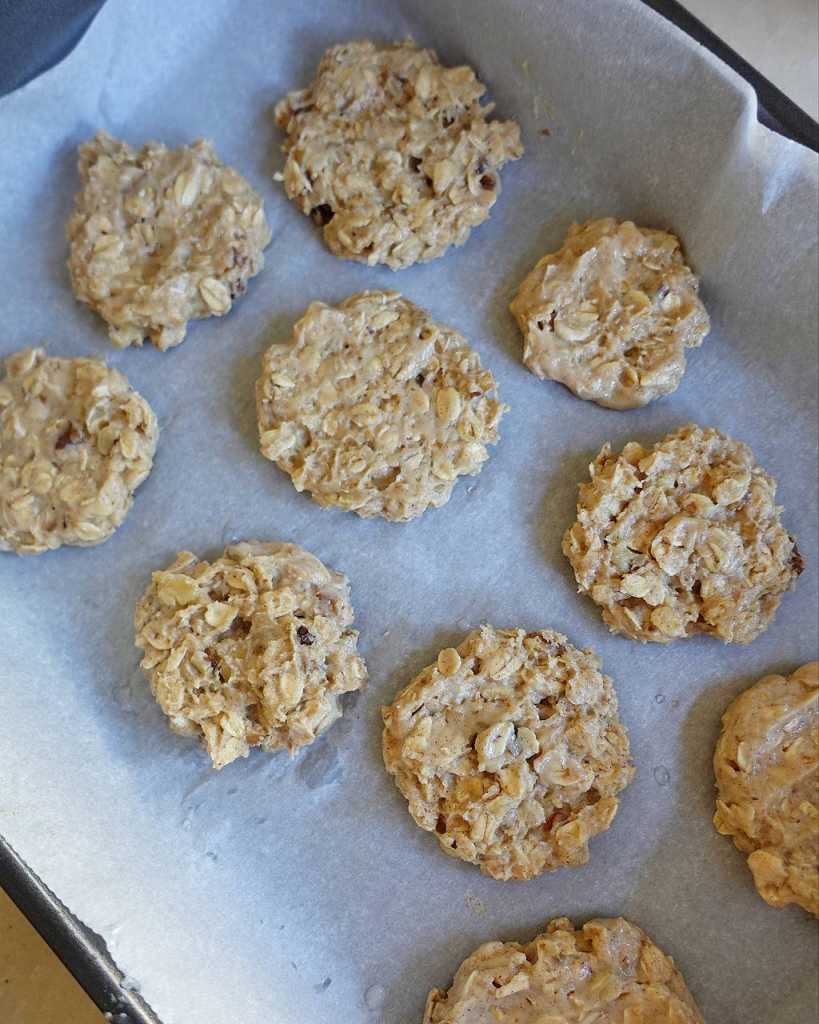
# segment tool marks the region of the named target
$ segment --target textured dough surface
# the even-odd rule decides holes
[[[181,552],[168,570],[153,572],[151,584],[137,606],[135,615],[136,645],[145,652],[141,664],[150,681],[152,692],[175,732],[187,736],[201,735],[217,770],[257,746],[268,752],[286,748],[292,753],[313,741],[341,716],[340,694],[361,689],[366,680],[366,667],[356,651],[358,633],[349,627],[353,620],[347,577],[324,566],[317,558],[291,543],[254,543],[232,545],[213,563],[198,560],[191,552]]]
[[[788,590],[804,567],[794,540],[780,524],[781,509],[774,504],[777,482],[756,464],[751,449],[714,429],[688,424],[648,449],[632,441],[616,456],[606,444],[589,468],[591,481],[580,485],[575,524],[564,534],[563,549],[572,566],[581,592],[589,594],[603,610],[603,618],[611,630],[642,641],[666,642],[706,632],[728,642],[750,642],[770,625],[783,593]]]
[[[378,516],[404,522],[448,501],[458,475],[476,475],[488,456],[487,444],[498,441],[497,425],[506,408],[494,395],[496,380],[459,333],[432,320],[429,314],[395,292],[368,291],[349,298],[336,307],[314,302],[295,326],[292,342],[272,345],[264,357],[262,375],[256,386],[261,453],[290,475],[297,491],[307,490],[318,504],[351,510],[363,517]]]
[[[489,942],[479,947],[459,968],[449,991],[433,990],[428,998],[423,1024],[703,1024],[703,1019],[673,960],[662,952],[640,928],[621,918],[592,920],[576,930],[567,918],[552,919],[545,932],[526,945],[514,942]]]
[[[714,825],[720,833],[731,836],[738,849],[749,855],[748,862],[757,889],[765,901],[777,908],[794,902],[819,917],[819,661],[806,664],[788,677],[768,675],[738,696],[723,715],[721,735],[713,759],[718,792]]]
[[[615,409],[635,408],[676,390],[686,369],[685,348],[700,346],[711,325],[698,293],[698,281],[684,261],[677,237],[665,232],[607,218],[572,225],[560,251],[545,255],[525,279],[510,307],[524,336],[524,364],[539,377],[560,381],[579,397]]]
[[[162,351],[183,342],[189,320],[228,314],[234,301],[246,291],[248,281],[264,267],[262,251],[272,238],[260,197],[236,171],[220,162],[211,144],[203,139],[174,150],[152,141],[137,149],[102,132],[80,147],[78,169],[82,185],[67,230],[70,245],[69,268],[76,298],[92,307],[108,324],[110,340],[116,347],[141,346],[146,338]]]
[[[549,630],[528,633],[521,629],[496,629],[487,625],[470,633],[457,649],[447,648],[402,691],[391,706],[384,708],[383,754],[386,768],[409,803],[410,813],[420,827],[435,834],[444,852],[479,866],[483,872],[499,879],[525,879],[564,866],[577,866],[588,861],[588,840],[609,827],[618,807],[617,795],[633,778],[627,733],[617,717],[617,699],[611,680],[600,672],[600,660],[590,651],[580,651],[569,644],[565,636]]]
[[[325,242],[335,255],[374,265],[382,262],[394,270],[441,256],[449,246],[464,244],[473,228],[486,219],[500,192],[500,168],[523,154],[517,123],[488,120],[494,105],[479,103],[486,90],[469,67],[443,68],[434,53],[407,41],[379,48],[367,40],[336,45],[325,53],[310,87],[292,92],[276,106],[276,122],[285,133],[283,182],[287,196],[322,228]]]
[[[131,387],[123,374],[97,359],[48,357],[42,348],[23,350],[5,359],[5,374],[0,377],[0,550],[32,555],[65,545],[90,546],[106,541],[124,520],[132,504],[134,492],[150,473],[159,433],[156,417],[147,402]]]

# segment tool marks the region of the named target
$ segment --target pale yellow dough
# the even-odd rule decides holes
[[[93,546],[107,540],[123,522],[132,505],[134,493],[151,470],[159,433],[157,420],[147,401],[131,387],[123,374],[97,359],[50,357],[40,348],[21,351],[5,359],[5,373],[0,378],[0,550],[32,555],[67,545]]]
[[[494,105],[479,102],[485,90],[470,67],[443,68],[433,51],[420,49],[410,40],[381,47],[364,40],[334,46],[324,54],[310,87],[292,92],[276,106],[276,121],[286,134],[283,180],[287,196],[323,230],[324,240],[335,255],[373,265],[382,262],[394,270],[441,256],[450,246],[463,244],[474,227],[485,221],[500,192],[500,168],[523,154],[517,123],[489,119]]]
[[[526,879],[560,867],[582,865],[589,859],[588,839],[608,828],[618,808],[618,795],[633,778],[627,733],[617,717],[617,700],[611,680],[600,672],[600,661],[592,652],[575,649],[563,635],[549,630],[496,629],[487,625],[469,634],[457,649],[446,649],[384,709],[383,754],[386,768],[409,803],[410,814],[421,828],[434,833],[444,853],[478,865],[483,872],[499,879]]]
[[[571,564],[580,590],[598,603],[608,627],[633,639],[665,643],[706,632],[728,642],[748,643],[765,630],[772,620],[784,593],[791,587],[804,566],[794,540],[780,523],[781,508],[775,506],[776,481],[756,463],[751,449],[714,429],[688,424],[649,448],[631,441],[616,455],[606,444],[589,468],[591,480],[579,487],[576,523],[564,534],[563,550]]]
[[[566,917],[550,921],[545,931],[527,945],[514,942],[488,942],[478,948],[460,967],[448,992],[436,989],[429,993],[423,1024],[703,1024],[703,1019],[673,960],[662,952],[640,928],[621,918],[592,920],[577,930]]]
[[[714,765],[718,794],[714,824],[720,833],[731,836],[736,847],[748,855],[748,863],[757,889],[765,901],[778,908],[794,902],[819,918],[819,661],[806,664],[788,677],[768,675],[736,697],[723,716],[722,733],[715,750]]]
[[[366,680],[366,667],[357,652],[357,632],[350,628],[353,620],[347,577],[324,566],[317,558],[292,543],[245,543],[231,546],[213,563],[198,560],[191,552],[181,552],[166,570],[156,572],[135,613],[136,645],[145,652],[141,662],[150,682],[152,691],[175,733],[202,737],[215,768],[221,768],[257,745],[268,752],[286,748],[292,753],[313,741],[342,715],[340,695],[361,689]]]
[[[524,336],[524,363],[536,376],[558,380],[580,397],[617,410],[638,407],[676,390],[686,369],[685,349],[700,346],[711,324],[698,294],[698,280],[683,260],[678,238],[664,231],[637,227],[634,223],[607,218],[572,225],[561,250],[545,255],[525,279],[510,307]]]
[[[162,351],[182,343],[190,320],[226,314],[264,264],[262,251],[272,238],[260,197],[235,170],[219,161],[211,143],[201,140],[174,150],[152,141],[137,149],[102,132],[79,148],[79,173],[82,185],[67,230],[70,245],[69,268],[76,297],[93,308],[108,324],[110,340],[116,347],[141,346],[146,338]]]
[[[292,342],[272,345],[264,357],[262,376],[255,385],[261,453],[289,474],[298,491],[307,490],[317,503],[353,511],[363,517],[380,516],[400,523],[447,502],[459,475],[476,475],[489,455],[487,446],[498,441],[498,424],[506,408],[495,395],[496,381],[460,333],[433,320],[429,313],[394,292],[371,291],[352,296],[335,307],[314,301],[295,326]]]

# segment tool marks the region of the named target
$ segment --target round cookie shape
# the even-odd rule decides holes
[[[310,87],[289,93],[276,107],[276,122],[285,133],[283,182],[287,196],[322,229],[326,244],[335,255],[373,265],[382,263],[394,270],[441,256],[450,246],[464,244],[473,228],[486,219],[500,192],[500,168],[523,154],[518,124],[488,119],[494,105],[480,105],[485,89],[470,67],[443,68],[433,51],[421,49],[409,40],[379,48],[369,41],[350,42],[333,47],[324,54]]]
[[[587,863],[589,838],[609,828],[618,806],[617,796],[633,778],[627,733],[617,716],[617,699],[611,680],[600,672],[600,661],[592,652],[575,649],[563,635],[549,630],[496,629],[486,624],[468,635],[459,647],[442,650],[435,664],[424,669],[383,711],[383,762],[407,801],[416,824],[435,835],[444,852],[479,866],[482,872],[501,880],[533,878],[545,871]]]
[[[638,407],[676,390],[686,369],[685,348],[699,347],[711,327],[708,315],[698,296],[698,280],[684,262],[678,238],[666,232],[606,218],[572,225],[561,249],[544,256],[524,280],[510,307],[524,337],[524,364],[539,377],[559,381],[579,397],[616,410]]]
[[[590,920],[577,930],[566,917],[550,921],[545,931],[528,944],[495,941],[483,944],[459,967],[448,993],[436,988],[428,996],[423,1024],[592,1024],[703,1024],[703,1019],[673,959],[662,952],[639,927],[622,918]]]
[[[767,903],[778,908],[794,902],[819,918],[819,691],[819,661],[806,664],[788,677],[768,675],[736,697],[722,717],[722,732],[714,754],[714,768],[718,793],[714,825],[719,833],[732,836],[735,846],[748,855],[748,863],[758,892]]]
[[[110,340],[116,347],[141,346],[145,338],[164,351],[183,342],[190,320],[226,314],[264,264],[262,251],[272,238],[260,197],[237,171],[219,161],[210,142],[202,140],[174,149],[152,141],[137,149],[102,132],[80,147],[78,168],[82,186],[67,228],[70,250],[68,265],[76,298],[92,307],[108,324]]]
[[[563,537],[563,551],[571,563],[579,588],[597,603],[610,630],[640,641],[668,642],[705,633],[729,642],[748,643],[765,630],[772,620],[783,595],[801,572],[804,565],[794,540],[780,523],[780,508],[775,505],[776,481],[756,464],[752,450],[715,429],[688,424],[649,448],[631,441],[616,455],[607,443],[590,466],[590,482],[580,485],[576,521]]]
[[[495,396],[496,380],[459,333],[432,320],[429,314],[395,292],[369,291],[349,297],[337,307],[314,301],[295,326],[292,342],[272,345],[264,357],[262,375],[255,386],[261,453],[289,474],[297,491],[307,490],[317,503],[356,512],[361,517],[379,516],[402,523],[448,501],[458,475],[476,475],[488,456],[487,445],[498,441],[498,424],[506,408]]]
[[[176,733],[186,736],[201,736],[216,770],[247,754],[252,746],[270,752],[285,748],[292,754],[313,741],[342,716],[341,695],[363,688],[368,673],[358,653],[347,577],[328,568],[310,553],[293,544],[248,542],[230,546],[214,563],[198,560],[194,554],[183,550],[166,570],[152,573],[152,581],[135,611],[136,646],[145,652],[140,664],[149,679],[152,692]]]
[[[133,502],[133,494],[151,470],[159,432],[156,418],[147,401],[131,387],[123,374],[97,359],[48,357],[42,348],[28,348],[5,358],[5,374],[0,377],[0,550],[34,555],[66,545],[92,546],[107,540],[123,522]]]

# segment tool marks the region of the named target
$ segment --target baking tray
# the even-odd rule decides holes
[[[113,1024],[159,1024],[158,1018],[133,989],[112,960],[103,940],[75,917],[0,836],[0,884]],[[80,39],[102,5],[94,0],[72,0],[58,7],[37,1],[3,9],[0,39],[0,95],[32,79],[66,56]],[[819,151],[819,125],[726,44],[674,0],[642,0],[648,6],[681,29],[739,73],[755,90],[758,100],[758,117],[763,124],[784,136]]]

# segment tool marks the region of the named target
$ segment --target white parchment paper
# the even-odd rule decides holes
[[[625,915],[646,928],[678,961],[710,1024],[804,1024],[817,1018],[816,930],[800,909],[772,910],[755,894],[743,857],[713,830],[711,753],[727,701],[764,672],[792,669],[817,655],[816,156],[760,128],[750,87],[636,0],[329,2],[111,0],[66,62],[0,103],[0,356],[45,340],[53,354],[107,356],[152,403],[163,425],[156,465],[124,527],[104,546],[27,558],[0,555],[0,831],[67,905],[98,932],[166,1024],[418,1024],[428,988],[447,984],[462,959],[483,940],[532,937],[553,916]],[[524,883],[499,883],[440,853],[434,839],[417,829],[381,764],[379,708],[443,647],[481,622],[559,629],[601,653],[619,692],[639,772],[610,831],[594,841],[589,865]],[[318,508],[257,452],[253,395],[262,352],[315,297],[334,302],[361,288],[396,287],[471,338],[510,406],[499,445],[479,478],[460,482],[448,506],[400,527]],[[445,259],[397,273],[336,260],[271,179],[281,160],[270,105],[288,89],[306,84],[325,46],[350,37],[396,38],[410,33],[450,62],[474,64],[502,115],[519,117],[528,152],[503,174],[503,193],[488,223]],[[588,462],[604,441],[653,440],[692,418],[745,439],[779,481],[785,521],[806,556],[807,569],[766,634],[746,648],[697,639],[663,649],[608,636],[594,605],[578,596],[559,545]],[[216,775],[197,745],[174,736],[151,699],[133,647],[132,608],[147,579],[184,546],[211,558],[230,540],[292,539],[349,575],[371,684],[336,727],[297,760],[256,754]],[[77,185],[75,146],[101,127],[136,143],[155,137],[173,145],[204,135],[262,191],[273,230],[266,268],[228,318],[192,325],[186,343],[171,352],[110,349],[102,322],[73,300],[65,267],[64,226]],[[527,373],[507,301],[538,256],[558,246],[571,220],[609,214],[677,231],[702,282],[714,327],[675,395],[638,412],[607,412]]]

